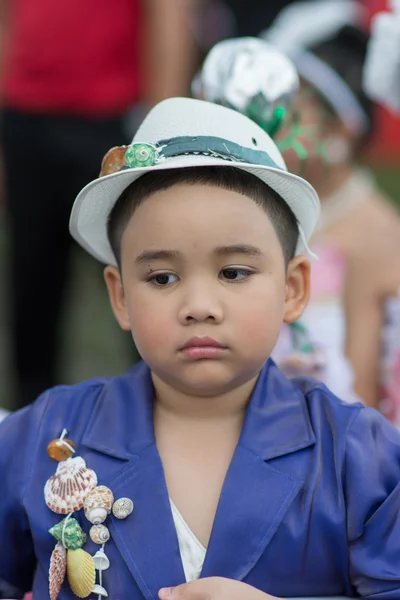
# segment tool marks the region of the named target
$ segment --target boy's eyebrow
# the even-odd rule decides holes
[[[252,245],[246,244],[235,244],[231,245],[222,246],[215,248],[214,253],[218,255],[243,254],[249,256],[264,256],[263,252],[258,248]],[[144,250],[135,260],[135,264],[142,264],[151,261],[172,259],[181,256],[181,252],[174,250],[163,250]]]
[[[181,254],[177,251],[169,250],[152,250],[150,251],[143,251],[135,260],[135,264],[140,264],[151,261],[158,260],[164,260],[168,259],[175,258]]]
[[[235,244],[233,245],[222,246],[215,249],[215,253],[219,255],[238,254],[242,254],[250,256],[264,256],[263,252],[258,248],[252,245],[246,244]]]

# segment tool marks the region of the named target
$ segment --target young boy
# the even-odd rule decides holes
[[[26,592],[33,586],[34,599],[43,599],[50,598],[101,597],[136,600],[267,600],[272,597],[347,596],[384,600],[400,598],[400,437],[396,430],[374,410],[342,403],[314,379],[287,380],[269,358],[283,321],[294,321],[301,315],[309,295],[309,261],[300,253],[318,220],[318,198],[304,180],[287,173],[282,158],[269,136],[244,116],[229,109],[196,100],[170,99],[156,106],[146,118],[129,148],[115,148],[103,161],[102,177],[88,185],[78,196],[71,217],[71,233],[92,255],[107,264],[105,277],[114,314],[123,329],[130,330],[144,361],[122,377],[94,380],[70,387],[57,387],[43,394],[33,405],[7,418],[0,427],[0,579]]]

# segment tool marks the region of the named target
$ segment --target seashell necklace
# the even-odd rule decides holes
[[[104,522],[111,512],[117,519],[124,519],[132,513],[134,506],[130,498],[121,498],[115,501],[112,491],[104,485],[99,485],[96,473],[87,467],[84,459],[78,456],[74,458],[75,446],[73,441],[66,438],[68,431],[64,429],[60,437],[50,442],[47,449],[49,457],[58,462],[56,473],[49,478],[44,487],[44,496],[46,504],[51,511],[67,516],[48,531],[57,541],[50,560],[49,575],[49,591],[51,600],[57,600],[66,575],[72,591],[78,598],[87,598],[93,593],[99,600],[109,595],[103,585],[103,574],[111,565],[104,548],[110,538],[110,533]],[[89,532],[90,539],[101,548],[92,556],[82,548],[87,537],[77,520],[72,515],[81,509],[92,526]]]

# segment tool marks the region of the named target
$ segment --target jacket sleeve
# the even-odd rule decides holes
[[[347,440],[343,475],[347,516],[347,526],[349,546],[349,565],[351,582],[360,597],[376,600],[398,600],[400,596],[400,433],[382,416],[372,409],[362,408],[349,428]]]
[[[46,394],[38,399],[35,403],[7,417],[0,425],[0,577],[0,597],[11,597],[3,595],[5,590],[15,588],[25,593],[31,589],[36,562],[30,527],[24,504],[24,495],[28,485],[36,452],[36,446],[39,430],[46,405]]]

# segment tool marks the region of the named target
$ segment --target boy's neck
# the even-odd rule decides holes
[[[230,421],[234,422],[238,421],[243,422],[244,417],[250,398],[252,392],[256,383],[258,375],[237,388],[222,394],[214,396],[205,396],[188,394],[173,388],[158,378],[157,375],[152,374],[153,382],[155,389],[155,410],[160,414],[168,415],[172,418],[182,420],[213,421]]]

